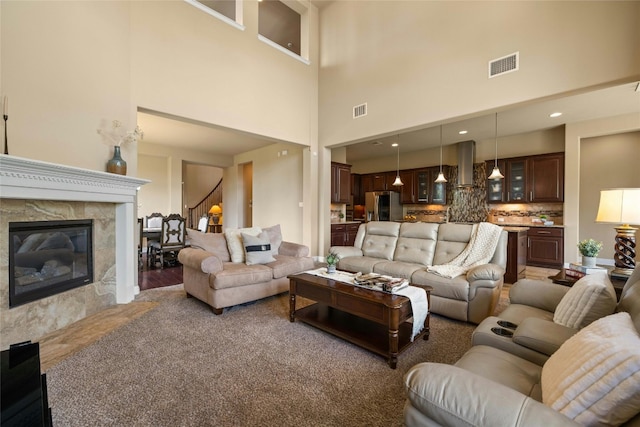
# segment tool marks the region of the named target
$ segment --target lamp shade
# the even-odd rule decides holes
[[[220,214],[222,211],[221,207],[220,206],[216,204],[217,205],[213,205],[209,211],[209,214],[216,215]]]
[[[640,188],[619,188],[615,189],[609,189],[601,190],[600,195],[600,202],[596,219],[596,222],[623,224],[640,224]]]

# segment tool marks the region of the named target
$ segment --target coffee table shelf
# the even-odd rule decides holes
[[[297,310],[293,316],[297,319],[382,356],[387,357],[390,351],[389,345],[388,326],[377,323],[320,303],[316,303]],[[399,325],[398,344],[398,353],[400,353],[411,345],[412,323],[406,322]],[[428,330],[424,329],[413,341],[420,339]]]

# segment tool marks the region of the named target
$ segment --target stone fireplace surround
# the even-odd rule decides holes
[[[139,291],[137,284],[137,242],[135,230],[136,218],[137,189],[150,181],[135,178],[0,154],[0,348],[4,349],[13,343],[29,340],[36,341],[42,336],[112,305],[131,302]],[[14,221],[39,221],[94,218],[94,283],[17,307],[9,310],[8,245],[8,223]]]

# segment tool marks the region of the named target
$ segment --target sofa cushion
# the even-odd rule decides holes
[[[374,272],[375,265],[382,262],[386,262],[384,260],[376,257],[358,256],[352,256],[339,259],[338,268],[345,271],[356,272],[369,273]]]
[[[210,280],[210,286],[215,289],[222,289],[235,287],[249,285],[271,281],[273,274],[271,268],[265,265],[253,265],[249,266],[244,263],[224,263],[224,269],[211,277],[213,281]]]
[[[433,265],[440,265],[448,263],[461,253],[467,246],[470,240],[473,229],[473,224],[441,224],[438,230],[438,238],[433,261]]]
[[[309,257],[297,257],[282,255],[276,255],[274,261],[267,264],[272,270],[273,278],[278,279],[290,275],[313,269],[314,265],[313,259]]]
[[[275,259],[272,255],[271,249],[271,245],[268,233],[263,230],[257,237],[246,233],[241,233],[245,255],[245,261],[246,265],[264,264],[275,261]]]
[[[613,313],[616,306],[616,295],[613,286],[606,273],[601,274],[590,274],[578,280],[564,296],[556,308],[553,320],[557,323],[571,328],[580,329],[597,319]]]
[[[271,252],[274,256],[278,254],[281,245],[283,240],[281,230],[281,228],[279,224],[273,226],[261,229],[268,234],[271,245]]]
[[[395,250],[401,224],[393,222],[372,222],[367,224],[366,234],[363,240],[361,248],[365,257],[366,256],[382,259],[392,260]]]
[[[454,365],[506,386],[534,399],[541,401],[540,387],[540,378],[542,367],[512,354],[492,347],[481,345],[472,346]]]
[[[238,263],[243,263],[245,260],[245,254],[242,240],[241,233],[245,233],[250,235],[257,236],[262,230],[258,227],[250,227],[252,228],[232,229],[225,229],[224,234],[226,239],[228,250],[230,254],[231,262]]]
[[[414,272],[411,278],[412,283],[423,285],[428,285],[433,287],[431,294],[450,299],[464,301],[468,301],[469,297],[469,283],[466,279],[466,275],[461,275],[454,278],[447,278],[427,271],[423,269]]]
[[[400,228],[400,232],[396,246],[394,257],[394,261],[397,261],[420,264],[426,266],[432,265],[435,250],[439,224],[421,223],[403,223]]]
[[[190,247],[199,248],[211,253],[218,257],[223,262],[228,262],[231,260],[226,240],[224,235],[220,233],[203,233],[197,230],[187,228],[187,237],[190,243]]]
[[[568,417],[583,425],[621,425],[640,411],[640,336],[627,312],[621,312],[597,320],[566,341],[549,359],[542,369],[542,388],[543,402]]]
[[[425,268],[421,264],[417,264],[413,263],[396,261],[383,261],[375,264],[373,268],[373,272],[383,275],[385,275],[393,277],[410,279],[415,271]]]

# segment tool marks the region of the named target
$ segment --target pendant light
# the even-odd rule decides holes
[[[403,186],[404,184],[401,180],[399,173],[399,144],[400,143],[396,142],[397,152],[397,174],[395,180],[392,185],[395,186]],[[399,141],[399,136],[398,134],[397,140]]]
[[[488,178],[493,180],[496,179],[503,179],[504,175],[500,172],[497,162],[497,146],[498,142],[497,138],[498,132],[498,113],[496,113],[495,118],[495,162],[493,170],[491,174]]]
[[[440,125],[440,170],[438,175],[435,181],[435,183],[446,183],[447,181],[443,174],[442,167],[442,125]]]

